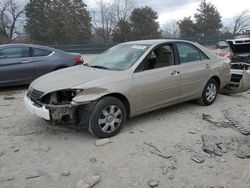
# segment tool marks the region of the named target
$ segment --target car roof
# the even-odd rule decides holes
[[[11,44],[6,44],[0,45],[0,48],[5,47],[28,47],[37,48],[53,51],[58,51],[60,50],[56,50],[56,49],[45,46],[33,44],[18,43],[13,43]]]
[[[159,39],[155,40],[143,40],[128,42],[124,44],[128,44],[143,45],[156,45],[169,42],[183,42],[192,43],[192,42],[184,40],[172,39]]]

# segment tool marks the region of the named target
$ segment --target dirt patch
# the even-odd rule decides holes
[[[26,88],[17,88],[10,90],[6,89],[0,93],[0,187],[31,187],[42,188],[46,187],[65,188],[92,184],[87,181],[88,177],[94,179],[93,183],[95,188],[105,188],[116,187],[123,188],[138,187],[142,188],[149,187],[241,187],[250,187],[250,162],[243,152],[248,151],[249,135],[245,136],[233,129],[215,125],[202,119],[202,114],[209,114],[215,122],[225,122],[225,110],[229,112],[230,116],[243,123],[249,121],[250,95],[246,93],[229,96],[220,95],[213,106],[203,107],[193,102],[189,102],[146,114],[129,120],[120,133],[109,140],[98,141],[86,131],[79,132],[74,130],[51,126],[39,118],[32,115],[24,109],[23,98]],[[202,135],[215,136],[216,140],[212,147],[219,147],[223,155],[219,156],[204,152]],[[9,96],[14,97],[13,101],[3,99]],[[233,138],[233,146],[227,143]],[[223,142],[217,140],[220,136]]]

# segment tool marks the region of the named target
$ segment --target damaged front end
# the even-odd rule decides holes
[[[75,90],[67,89],[69,90],[65,90],[53,92],[46,95],[42,97],[40,102],[50,110],[51,119],[54,121],[59,122],[63,121],[66,122],[72,121],[76,121],[77,118],[75,116],[78,104],[72,102],[73,98],[77,96],[78,94],[82,92],[82,90]]]
[[[82,103],[77,103],[73,101],[74,98],[80,94],[83,90],[79,89],[69,89],[51,92],[52,93],[45,94],[41,92],[34,89],[30,88],[27,94],[27,97],[32,101],[34,106],[38,107],[43,108],[49,111],[49,118],[44,118],[46,119],[56,123],[59,124],[65,123],[70,124],[76,124],[79,122],[78,111],[84,104]]]

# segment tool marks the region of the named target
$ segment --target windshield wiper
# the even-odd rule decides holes
[[[96,65],[91,66],[89,67],[95,68],[108,70],[110,69],[104,66]]]

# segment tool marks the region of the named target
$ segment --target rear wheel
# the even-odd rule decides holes
[[[207,106],[213,104],[217,97],[218,91],[219,87],[217,81],[213,79],[210,79],[206,85],[203,91],[202,96],[199,100],[199,103],[205,106]]]
[[[126,120],[126,109],[124,105],[119,99],[112,97],[105,97],[101,99],[100,99],[92,110],[89,121],[89,131],[94,135],[98,137],[103,138],[111,137],[117,134],[121,130],[122,126]]]

